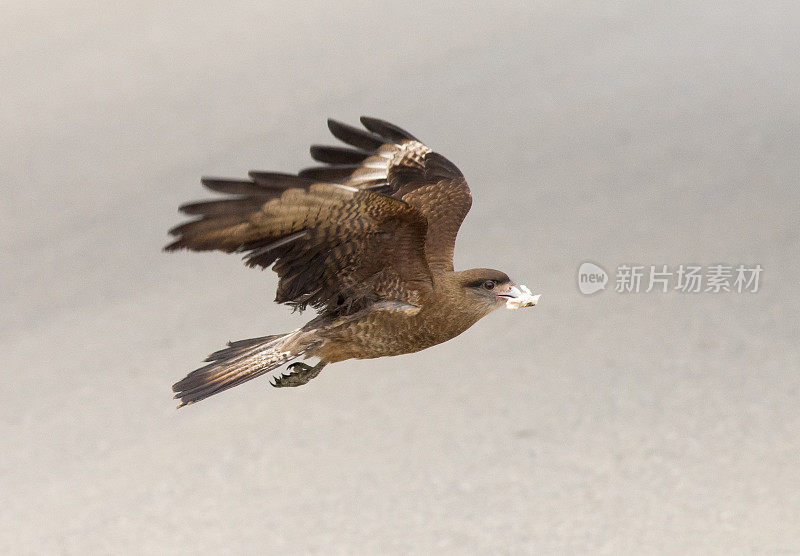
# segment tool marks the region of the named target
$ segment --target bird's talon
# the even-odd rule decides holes
[[[301,362],[296,362],[291,364],[286,368],[291,372],[274,377],[275,381],[274,387],[293,387],[300,386],[307,383],[318,375],[326,363],[320,361],[316,366],[311,366]]]

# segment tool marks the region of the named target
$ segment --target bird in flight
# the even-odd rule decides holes
[[[352,358],[366,359],[416,352],[458,336],[484,316],[503,305],[511,309],[536,305],[539,297],[522,285],[515,285],[504,272],[483,268],[454,271],[453,254],[457,232],[473,201],[464,176],[455,165],[399,127],[377,118],[361,117],[362,129],[329,119],[330,132],[348,146],[311,146],[311,157],[323,164],[294,174],[251,171],[248,180],[203,178],[203,186],[226,197],[181,205],[180,211],[194,218],[169,230],[174,239],[165,249],[214,250],[243,253],[247,266],[272,267],[279,277],[276,301],[301,310],[310,305],[319,314],[304,326],[292,332],[232,342],[206,359],[206,364],[172,386],[181,408],[271,371],[299,357],[320,359],[315,366],[295,361],[271,383],[276,387],[294,387],[308,383],[328,364]]]

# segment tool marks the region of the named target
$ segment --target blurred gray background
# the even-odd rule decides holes
[[[0,395],[0,547],[4,553],[800,553],[800,330],[798,222],[800,162],[800,6],[794,2],[528,2],[495,4],[427,3],[111,3],[47,1],[4,6],[2,28],[0,347],[4,359]],[[416,355],[337,364],[304,389],[273,390],[263,378],[177,412],[169,387],[225,341],[290,330],[309,318],[273,304],[275,275],[245,268],[235,255],[160,252],[179,203],[204,197],[200,175],[244,176],[248,169],[297,170],[309,164],[308,144],[329,142],[325,117],[355,122],[361,113],[381,117],[406,128],[456,163],[469,179],[475,200],[457,244],[456,265],[499,267],[544,296],[539,307],[519,312],[498,311],[455,340]],[[586,259],[612,270],[619,264],[762,264],[761,290],[755,294],[579,294],[576,269]]]

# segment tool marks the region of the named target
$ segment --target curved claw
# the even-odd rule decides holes
[[[287,368],[290,372],[287,374],[283,374],[274,377],[275,382],[270,384],[274,387],[295,387],[305,384],[318,375],[327,363],[321,360],[316,366],[311,366],[301,362],[297,362],[290,364]]]

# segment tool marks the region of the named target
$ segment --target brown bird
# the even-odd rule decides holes
[[[512,309],[535,304],[539,300],[524,286],[517,287],[503,271],[480,268],[454,272],[453,255],[456,234],[473,201],[464,177],[455,165],[394,124],[362,116],[363,130],[329,119],[330,133],[351,147],[311,146],[311,157],[324,164],[293,174],[250,171],[250,180],[203,178],[202,183],[210,190],[225,194],[225,198],[181,205],[180,211],[196,218],[169,230],[177,238],[164,249],[218,250],[244,253],[247,266],[272,267],[279,277],[276,300],[301,310],[311,305],[319,314],[304,326],[289,333],[232,342],[206,359],[208,363],[172,386],[181,408],[261,375],[301,356],[320,358],[314,367],[297,361],[271,383],[275,387],[300,386],[318,375],[326,364],[353,358],[365,359],[415,352],[454,338],[503,304]]]

